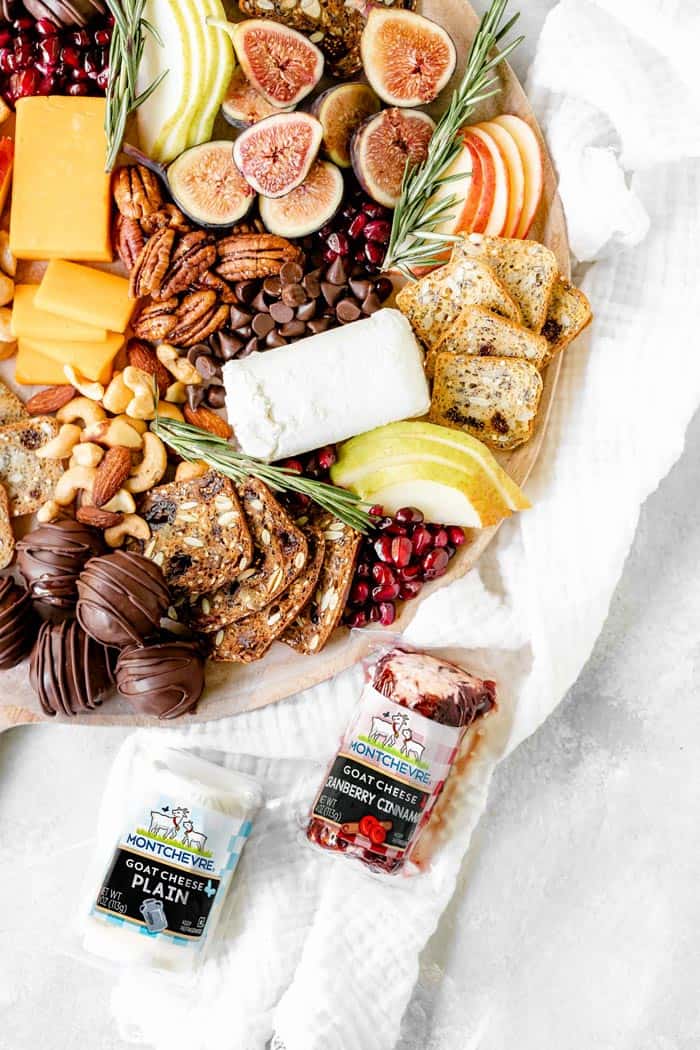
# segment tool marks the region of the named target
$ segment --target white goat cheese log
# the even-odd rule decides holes
[[[366,319],[302,339],[289,346],[252,354],[244,359],[228,361],[223,370],[228,418],[242,452],[264,460],[276,460],[306,452],[365,432],[383,424],[423,415],[429,410],[430,396],[423,365],[423,353],[406,318],[396,309],[381,309]]]

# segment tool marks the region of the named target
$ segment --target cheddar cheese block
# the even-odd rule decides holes
[[[64,96],[36,96],[18,99],[16,106],[15,158],[10,227],[10,245],[15,256],[22,259],[68,258],[93,261],[110,261],[112,257],[110,238],[110,176],[105,171],[106,139],[104,129],[105,99]]]
[[[105,383],[111,378],[114,359],[124,342],[124,337],[117,333],[109,333],[106,340],[92,343],[48,340],[27,339],[21,340],[30,350],[57,362],[60,366],[71,365],[87,379]]]
[[[17,354],[15,360],[15,380],[18,384],[27,385],[64,385],[67,381],[62,364],[42,354],[34,349],[24,340],[19,340]]]
[[[108,330],[79,322],[40,309],[34,304],[38,285],[19,284],[15,286],[15,292],[12,307],[11,328],[14,338],[61,340],[76,342],[100,342],[107,339]]]
[[[35,304],[38,308],[76,321],[117,332],[125,331],[135,304],[128,294],[129,282],[125,278],[64,260],[55,259],[50,261],[35,297]]]

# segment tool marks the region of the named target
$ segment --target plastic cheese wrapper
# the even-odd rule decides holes
[[[85,881],[77,931],[85,953],[111,963],[185,974],[197,969],[214,936],[240,855],[252,828],[252,819],[262,803],[262,789],[253,777],[222,767],[192,754],[154,741],[151,736],[137,736],[134,746],[121,749],[101,806],[95,851]]]
[[[306,831],[308,840],[322,849],[359,860],[374,872],[416,874],[419,869],[410,859],[422,833],[427,826],[466,734],[496,707],[496,683],[477,678],[464,669],[437,657],[398,646],[381,650],[366,667],[366,679],[354,717],[346,731],[314,801]]]

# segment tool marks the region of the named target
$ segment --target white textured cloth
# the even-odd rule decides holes
[[[269,1040],[287,1050],[392,1050],[417,975],[419,954],[450,897],[474,826],[483,809],[494,765],[544,721],[577,677],[598,635],[635,530],[640,506],[682,451],[686,424],[700,401],[700,280],[700,113],[692,48],[700,36],[700,13],[694,0],[563,0],[546,21],[527,85],[558,167],[572,245],[579,261],[594,262],[581,281],[597,316],[589,339],[566,354],[546,441],[527,490],[535,508],[505,525],[474,573],[423,603],[409,633],[411,643],[440,651],[498,680],[502,712],[488,724],[488,743],[454,814],[453,834],[425,877],[382,884],[347,862],[314,854],[304,843],[300,823],[354,704],[360,679],[359,668],[286,702],[226,721],[194,727],[186,736],[186,745],[249,756],[230,761],[261,776],[273,801],[260,816],[240,868],[235,903],[225,942],[192,988],[172,990],[157,979],[125,976],[115,987],[112,1006],[123,1035],[163,1050],[203,1050],[215,1040],[225,1050],[261,1050]]]

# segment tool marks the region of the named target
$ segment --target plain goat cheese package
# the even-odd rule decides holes
[[[334,443],[394,421],[420,416],[428,412],[430,397],[423,365],[423,352],[403,314],[393,309],[380,309],[369,318],[300,340],[287,347],[252,354],[244,359],[227,362],[223,370],[228,417],[242,452],[264,460],[277,460]]]

